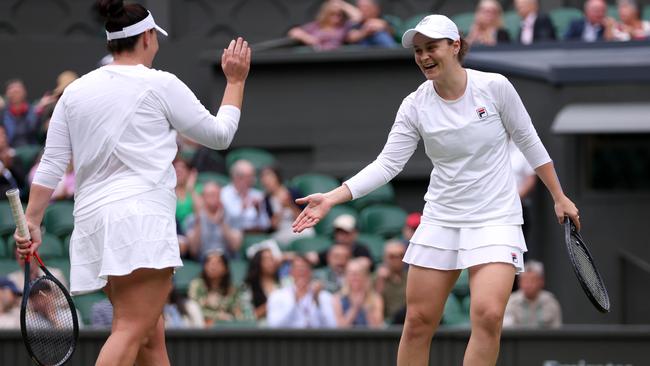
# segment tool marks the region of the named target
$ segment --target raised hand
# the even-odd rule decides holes
[[[232,40],[227,49],[224,49],[221,60],[222,68],[228,82],[231,83],[241,83],[245,81],[248,75],[250,69],[251,55],[251,50],[248,45],[248,42],[240,37],[236,40]]]

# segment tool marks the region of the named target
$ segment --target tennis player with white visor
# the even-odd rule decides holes
[[[385,145],[377,159],[339,187],[329,192],[310,195],[296,202],[308,205],[294,222],[294,230],[299,231],[317,224],[333,206],[365,195],[391,180],[401,171],[422,138],[426,153],[433,165],[421,223],[410,242],[404,261],[410,265],[407,284],[407,314],[398,353],[397,365],[428,365],[431,338],[440,321],[446,300],[462,269],[469,268],[471,299],[471,335],[464,358],[464,365],[495,365],[498,355],[503,315],[516,273],[523,270],[523,257],[526,247],[522,230],[522,211],[510,162],[508,144],[511,139],[521,151],[554,198],[556,219],[561,223],[566,215],[579,225],[577,208],[563,193],[552,162],[537,134],[521,100],[511,83],[502,75],[463,68],[462,63],[467,47],[454,23],[444,15],[431,15],[424,18],[416,27],[405,32],[402,42],[405,48],[412,48],[415,60],[427,80],[403,100]]]
[[[157,32],[167,35],[143,6],[136,4],[123,5],[122,0],[99,0],[96,7],[106,19],[107,46],[115,62],[88,73],[68,86],[57,104],[50,122],[44,153],[32,184],[26,213],[32,241],[16,236],[20,255],[32,254],[41,244],[40,228],[45,209],[70,160],[74,162],[76,185],[74,213],[74,230],[70,241],[71,293],[78,294],[104,289],[113,305],[114,316],[112,332],[99,354],[96,365],[169,365],[165,344],[162,310],[171,289],[173,268],[182,266],[176,232],[175,217],[176,200],[175,193],[176,178],[172,163],[177,151],[175,130],[212,149],[224,149],[229,146],[238,127],[245,83],[250,67],[251,50],[242,38],[232,41],[220,58],[227,82],[220,108],[215,117],[204,107],[188,87],[173,74],[153,69],[152,64],[159,48]]]

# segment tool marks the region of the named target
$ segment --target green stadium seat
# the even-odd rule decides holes
[[[301,238],[294,240],[291,244],[292,249],[299,253],[303,254],[312,251],[320,252],[321,251],[326,250],[330,247],[332,243],[332,239],[328,237],[320,236],[316,236],[314,237],[309,237]]]
[[[643,20],[649,20],[650,22],[650,4],[648,4],[643,7],[643,8],[641,16]]]
[[[469,313],[464,310],[461,302],[454,294],[450,294],[445,304],[443,312],[442,323],[443,325],[459,326],[468,325],[470,321]]]
[[[243,284],[248,268],[248,262],[245,260],[235,259],[229,261],[230,270],[231,276],[231,280],[234,286],[238,287]]]
[[[251,247],[253,245],[271,238],[271,236],[267,234],[245,234],[242,243],[240,252],[244,258],[246,257],[246,253],[247,249]]]
[[[407,214],[402,208],[392,205],[378,204],[365,208],[360,214],[359,225],[362,232],[376,234],[388,238],[399,236],[405,223]]]
[[[39,145],[24,145],[15,148],[15,155],[26,172],[30,170],[34,164],[37,156],[41,151],[43,147]]]
[[[43,222],[46,232],[56,235],[62,238],[69,234],[73,231],[74,223],[73,210],[74,206],[74,202],[70,201],[55,201],[48,206],[45,213]]]
[[[386,14],[381,17],[389,24],[389,26],[392,28],[394,37],[397,42],[401,42],[401,37],[403,33],[406,29],[404,29],[404,22],[400,17],[395,15]]]
[[[231,151],[226,155],[226,166],[229,171],[233,164],[238,160],[244,159],[250,161],[255,167],[258,172],[264,167],[274,165],[276,161],[275,157],[269,152],[265,150],[257,148],[239,148]]]
[[[215,182],[222,187],[230,183],[230,178],[226,175],[214,172],[200,172],[197,176],[197,184],[201,185],[205,183],[210,181]],[[201,189],[197,189],[197,191],[201,192]]]
[[[386,241],[382,236],[371,234],[364,233],[360,233],[357,240],[360,243],[368,247],[374,262],[378,263],[382,261],[383,255],[384,246]]]
[[[2,237],[0,237],[0,258],[13,258],[14,256],[12,252],[10,256],[10,252],[8,246],[8,245]]]
[[[107,297],[103,291],[99,291],[91,293],[82,295],[74,296],[73,301],[78,311],[81,315],[81,319],[84,325],[91,325],[92,306],[96,303],[107,298]]]
[[[450,18],[457,26],[462,35],[465,37],[469,34],[470,29],[474,21],[475,16],[474,12],[466,12],[460,13],[455,15]]]
[[[16,271],[21,269],[15,258],[0,258],[0,276],[5,276],[12,272]]]
[[[226,329],[231,328],[241,328],[245,329],[252,328],[258,328],[257,322],[254,320],[230,320],[226,321],[219,321],[214,324],[212,328]]]
[[[194,279],[200,277],[202,270],[202,265],[198,262],[186,259],[183,259],[183,267],[177,268],[173,278],[174,286],[176,290],[185,295],[189,289],[190,282]]]
[[[340,182],[334,177],[322,174],[303,174],[295,177],[290,181],[289,185],[299,190],[303,196],[319,192],[324,193],[340,186]]]
[[[512,10],[504,12],[503,17],[503,22],[504,28],[508,31],[511,41],[516,41],[519,34],[521,19],[516,11]]]
[[[65,277],[67,283],[70,284],[70,262],[68,257],[60,257],[56,258],[52,257],[45,261],[44,258],[45,263],[48,268],[56,268],[60,270]]]
[[[560,7],[552,10],[549,13],[551,20],[555,27],[558,39],[562,39],[568,28],[570,23],[574,20],[583,17],[583,12],[579,9],[568,7]]]
[[[470,314],[470,296],[468,293],[468,295],[462,298],[461,302],[463,310],[465,313]]]
[[[12,214],[11,209],[7,200],[0,200],[0,237],[5,238],[12,235],[15,231],[15,226]]]
[[[42,234],[42,243],[38,250],[38,254],[42,259],[59,258],[64,257],[63,248],[63,243],[57,236],[46,232]],[[7,242],[9,247],[12,248],[15,246],[15,241],[12,236]]]
[[[608,5],[607,10],[607,16],[613,18],[618,21],[620,21],[620,17],[618,12],[618,8],[617,5]]]
[[[466,269],[460,272],[461,273],[453,288],[452,289],[452,293],[456,295],[459,299],[469,295],[469,271]]]
[[[395,193],[392,184],[388,183],[384,185],[371,192],[367,195],[354,200],[350,203],[358,212],[367,207],[374,204],[381,203],[393,203],[395,198]]]
[[[315,226],[315,230],[318,235],[331,236],[334,230],[332,226],[335,219],[339,216],[344,214],[348,214],[353,216],[358,219],[358,212],[354,208],[344,205],[339,205],[333,207],[327,215]]]
[[[70,250],[70,245],[71,235],[67,235],[62,242],[63,246],[63,250],[64,256],[69,256]]]

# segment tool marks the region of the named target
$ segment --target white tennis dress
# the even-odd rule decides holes
[[[434,166],[425,198],[426,202],[421,222],[412,239],[404,259],[409,264],[444,270],[460,269],[491,262],[502,262],[514,265],[518,272],[523,270],[523,253],[527,249],[521,229],[522,210],[510,161],[508,145],[511,139],[523,154],[532,167],[536,168],[551,161],[515,89],[503,75],[467,69],[467,86],[464,95],[452,101],[445,100],[437,94],[431,81],[426,81],[402,102],[384,148],[376,160],[346,182],[354,198],[361,197],[389,181],[400,172],[417,147],[418,141],[422,137],[427,155]]]
[[[98,290],[106,285],[107,275],[127,275],[137,268],[162,268],[182,266],[176,233],[175,218],[176,197],[174,191],[176,178],[172,163],[177,151],[175,129],[202,144],[215,149],[224,149],[228,147],[237,129],[240,115],[239,109],[233,106],[222,106],[216,116],[210,114],[185,84],[172,74],[138,65],[108,65],[88,73],[68,86],[57,104],[50,122],[44,153],[32,183],[51,188],[56,187],[72,157],[76,177],[75,210],[75,226],[70,243],[71,279],[71,293],[78,294]]]

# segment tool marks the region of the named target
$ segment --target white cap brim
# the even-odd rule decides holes
[[[425,36],[432,39],[444,39],[449,37],[437,32],[429,32],[427,35],[427,32],[420,30],[412,29],[408,29],[404,34],[402,38],[402,46],[405,48],[409,48],[413,47],[413,39],[417,33],[423,34]]]

